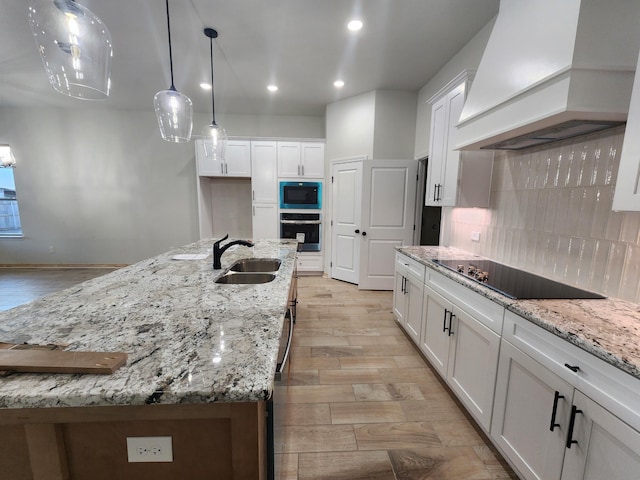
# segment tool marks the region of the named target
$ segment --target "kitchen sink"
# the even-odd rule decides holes
[[[275,279],[275,274],[271,273],[259,273],[255,272],[249,273],[235,273],[229,272],[215,281],[215,283],[224,284],[259,284],[271,282]]]
[[[275,272],[280,268],[281,262],[279,259],[264,258],[247,258],[239,260],[232,265],[229,271],[238,272]]]

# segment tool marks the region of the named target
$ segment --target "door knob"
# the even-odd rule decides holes
[[[360,232],[359,228],[358,230],[357,228],[355,231],[356,234],[359,234]]]
[[[366,236],[367,234],[367,233],[363,231],[362,234],[362,236]]]

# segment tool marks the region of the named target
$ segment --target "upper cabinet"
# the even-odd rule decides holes
[[[248,140],[228,140],[224,160],[207,158],[204,151],[204,139],[198,139],[196,142],[196,157],[197,171],[199,176],[217,177],[251,177],[251,142]]]
[[[493,151],[478,151],[466,152],[455,150],[457,125],[464,103],[466,93],[470,84],[470,78],[467,72],[463,72],[428,101],[432,106],[430,141],[430,151],[428,160],[427,185],[425,197],[426,206],[489,207],[490,188],[493,162]]]
[[[324,178],[324,153],[325,145],[321,142],[299,142],[277,141],[278,155],[278,177],[283,178]]]
[[[640,138],[637,134],[640,130],[640,75],[637,68],[631,97],[628,116],[615,191],[612,208],[615,211],[640,211]],[[638,59],[638,67],[640,67],[640,56]]]

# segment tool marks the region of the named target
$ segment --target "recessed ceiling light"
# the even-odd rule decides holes
[[[274,92],[278,91],[278,86],[276,85],[270,84],[272,85],[268,85],[267,88],[269,91]]]
[[[342,88],[344,85],[345,84],[343,80],[337,80],[334,82],[334,86],[337,88]]]
[[[363,26],[363,22],[360,20],[352,20],[347,24],[347,28],[351,31],[357,31],[361,30]]]
[[[205,82],[201,82],[203,83],[200,83],[200,87],[204,90],[211,90],[211,84]]]

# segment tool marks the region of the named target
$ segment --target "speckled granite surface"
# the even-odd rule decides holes
[[[640,379],[640,305],[612,298],[592,300],[513,300],[492,290],[432,262],[433,258],[446,259],[478,259],[482,257],[449,247],[424,247],[410,246],[397,249],[403,253],[461,284],[466,286],[545,329],[636,377]]]
[[[296,254],[296,241],[260,241],[252,248],[233,246],[223,254],[221,270],[212,270],[212,240],[204,240],[135,264],[13,309],[0,313],[0,341],[15,343],[53,344],[70,344],[68,350],[91,351],[123,351],[129,354],[127,364],[112,375],[78,375],[14,374],[0,378],[0,408],[63,407],[103,405],[127,405],[249,401],[263,400],[269,397],[273,387],[276,360]],[[257,285],[224,285],[213,283],[236,260],[243,257],[278,258],[283,262],[273,282]],[[207,258],[200,260],[173,260],[176,254],[208,254]]]

